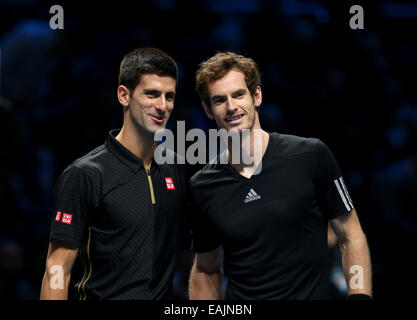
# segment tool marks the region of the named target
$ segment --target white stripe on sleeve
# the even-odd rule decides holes
[[[351,199],[348,191],[344,182],[343,177],[340,177],[339,180],[345,193],[350,205],[353,209],[354,206],[353,205],[352,199]]]
[[[338,179],[334,180],[334,182],[340,195],[347,210],[350,211],[351,209],[343,192],[341,188],[338,180],[336,180]]]

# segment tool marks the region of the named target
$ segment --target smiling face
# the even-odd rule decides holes
[[[244,74],[236,69],[232,69],[223,77],[208,84],[207,88],[210,98],[210,106],[203,102],[204,108],[208,117],[215,120],[219,128],[223,128],[228,131],[232,130],[253,129],[260,129],[258,110],[255,109],[261,105],[262,98],[261,88],[258,86],[253,96],[251,94],[246,84]]]
[[[176,86],[176,80],[168,76],[159,76],[155,74],[143,74],[141,78],[140,82],[136,87],[132,95],[130,95],[129,90],[124,86],[119,86],[118,95],[120,103],[126,108],[125,121],[129,121],[140,132],[154,135],[157,130],[165,128],[168,120],[174,107],[174,103]]]

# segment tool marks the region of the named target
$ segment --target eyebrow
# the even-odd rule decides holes
[[[246,93],[247,91],[246,89],[242,88],[240,89],[238,89],[232,92],[231,95],[234,95],[240,93]],[[210,98],[211,100],[215,100],[221,98],[223,98],[227,95],[215,95]]]
[[[162,91],[158,89],[144,89],[143,93],[144,92],[146,94],[155,93],[162,94]],[[171,94],[175,95],[176,92],[174,91],[168,91],[164,94]]]

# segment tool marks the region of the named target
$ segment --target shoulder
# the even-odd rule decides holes
[[[190,179],[190,184],[191,188],[197,188],[203,186],[201,185],[206,185],[219,180],[224,177],[223,169],[224,171],[224,165],[220,164],[219,157],[217,157],[204,166],[201,170],[197,171]]]
[[[111,154],[104,145],[100,145],[100,146],[89,152],[85,155],[77,159],[70,164],[66,168],[63,172],[63,175],[74,175],[87,177],[91,179],[94,179],[103,174],[104,168],[106,167],[106,163],[110,162],[112,156]]]
[[[289,157],[298,155],[306,153],[316,153],[321,143],[323,144],[321,140],[316,138],[308,137],[303,137],[294,135],[271,133],[270,135],[271,141],[274,146],[274,156],[281,157]]]

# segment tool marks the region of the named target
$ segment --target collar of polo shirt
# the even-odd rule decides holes
[[[136,173],[140,168],[144,168],[143,161],[142,159],[138,157],[121,144],[115,137],[117,136],[121,129],[115,129],[110,131],[107,139],[105,144],[108,149],[113,154],[122,162],[127,165],[130,169]],[[152,161],[152,167],[159,169],[160,165],[156,161]]]

